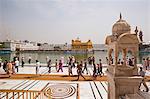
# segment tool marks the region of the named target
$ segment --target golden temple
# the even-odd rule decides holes
[[[84,51],[92,50],[93,46],[92,42],[91,41],[91,40],[86,41],[88,42],[81,42],[81,41],[78,37],[76,40],[72,40],[72,44],[71,47],[72,45],[72,50],[86,50]]]

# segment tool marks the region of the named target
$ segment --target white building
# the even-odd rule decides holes
[[[39,46],[39,50],[42,50],[40,51],[45,50],[54,50],[54,46],[55,45],[51,44],[52,45],[46,43],[42,44]]]
[[[3,41],[5,42],[0,42],[1,44],[0,50],[9,51],[15,51],[16,49],[17,44],[16,44],[12,41]]]
[[[0,49],[1,50],[16,51],[20,51],[31,50],[39,50],[39,46],[37,46],[37,43],[33,42],[17,41],[9,40],[6,41],[2,42],[1,41],[2,47]]]
[[[21,51],[26,50],[39,50],[39,45],[38,47],[36,42],[21,42],[19,47],[21,48],[19,48]]]

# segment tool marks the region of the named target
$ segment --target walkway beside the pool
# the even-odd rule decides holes
[[[39,74],[36,74],[36,69],[35,64],[27,64],[23,67],[19,66],[19,72],[15,72],[17,73],[10,76],[12,77],[10,77],[7,75],[6,74],[2,68],[1,66],[0,69],[0,78],[11,79],[30,79],[34,80],[32,79],[41,80],[60,80],[71,81],[75,81],[77,78],[77,70],[76,68],[72,68],[73,75],[69,76],[68,75],[68,67],[64,66],[63,68],[63,72],[57,72],[55,66],[52,66],[51,69],[51,73],[48,72],[48,66],[47,68],[46,64],[41,64],[41,66],[39,70]],[[101,78],[101,76],[97,76],[95,80],[92,76],[93,74],[93,68],[88,66],[88,73],[87,75],[85,70],[83,74],[85,77],[87,82],[88,81],[94,80],[97,81],[106,81],[107,79],[105,72],[107,69],[107,67],[105,63],[103,69],[104,76],[103,74]],[[147,80],[150,80],[150,72],[148,69],[146,72]],[[81,76],[79,80],[84,80]],[[137,65],[140,66],[140,64]]]
[[[73,75],[69,76],[68,75],[68,67],[63,67],[63,72],[59,71],[61,72],[57,72],[55,67],[51,67],[51,71],[49,74],[48,70],[49,70],[47,66],[42,65],[39,69],[39,74],[36,74],[36,69],[35,65],[26,65],[23,67],[19,66],[19,72],[16,72],[16,74],[10,75],[12,76],[8,78],[8,75],[5,75],[6,74],[2,68],[1,66],[0,70],[1,74],[4,74],[2,75],[0,75],[1,78],[10,79],[29,79],[44,80],[60,80],[71,81],[75,81],[77,78],[77,70],[76,68],[72,68]],[[88,67],[88,73],[87,75],[85,70],[83,74],[88,82],[89,81],[90,81],[94,79],[92,76],[93,72],[92,68],[90,67]],[[106,76],[100,77],[102,76],[96,76],[98,77],[94,80],[106,81]],[[106,70],[106,68],[103,68],[104,73]],[[83,80],[83,79],[81,76],[79,80]],[[104,74],[105,76],[105,73]]]
[[[64,99],[107,99],[108,91],[107,87],[108,85],[107,78],[105,73],[106,69],[106,67],[103,68],[104,76],[100,77],[99,75],[95,80],[92,76],[93,72],[93,68],[92,67],[88,67],[88,73],[87,75],[85,71],[84,74],[83,74],[86,79],[85,81],[81,76],[79,80],[80,81],[76,81],[77,77],[76,68],[73,68],[73,76],[68,76],[68,68],[66,67],[63,68],[63,72],[57,72],[55,67],[52,67],[51,73],[48,73],[48,68],[45,66],[41,66],[40,68],[40,72],[39,74],[35,74],[35,70],[36,70],[34,65],[26,65],[23,67],[19,66],[19,72],[15,74],[11,75],[11,77],[8,77],[2,68],[1,66],[0,69],[0,90],[3,91],[1,90],[8,91],[6,90],[17,91],[17,90],[26,91],[24,90],[30,91],[34,90],[36,91],[40,91],[43,89],[48,90],[45,92],[48,92],[49,88],[53,87],[58,88],[57,90],[53,90],[57,92],[62,91],[67,89],[60,89],[62,87],[56,87],[60,84],[64,84],[68,90],[67,86],[72,86],[74,87],[70,89],[72,93],[74,90],[75,92],[75,93]],[[1,92],[0,93],[0,98],[2,99],[6,99],[6,98],[7,93]],[[150,72],[148,71],[146,71],[146,75],[148,79],[149,81],[150,79]],[[44,99],[48,99],[48,98],[44,93]],[[150,84],[148,81],[147,83],[149,88],[150,88]],[[141,90],[145,90],[143,86],[142,85]],[[15,99],[17,99],[18,95],[15,95]],[[10,94],[8,94],[9,97],[13,96]],[[66,96],[68,95],[64,95],[64,97]],[[20,99],[22,97],[21,95]],[[1,98],[4,97],[6,97],[5,98]]]
[[[48,71],[47,67],[41,67],[40,70],[40,74],[36,75],[35,72],[35,67],[30,67],[27,66],[23,67],[19,67],[19,72],[16,74],[10,76],[12,77],[4,77],[0,79],[0,90],[30,90],[28,91],[32,90],[39,91],[43,89],[45,86],[45,90],[46,90],[53,85],[58,88],[54,91],[64,90],[63,89],[59,89],[60,88],[56,85],[63,84],[66,86],[70,85],[74,86],[75,90],[76,90],[74,94],[71,96],[64,99],[107,99],[107,94],[108,90],[107,89],[107,85],[106,76],[101,77],[99,76],[94,80],[93,81],[92,72],[92,68],[88,68],[88,75],[85,73],[84,75],[86,79],[85,81],[81,76],[79,80],[80,81],[76,81],[77,77],[76,70],[76,68],[73,68],[73,74],[76,76],[70,76],[70,77],[66,74],[68,74],[68,68],[66,67],[63,68],[64,71],[62,72],[56,72],[56,68],[52,68],[52,72],[50,73],[48,73]],[[0,97],[5,97],[6,95],[6,93],[0,92]],[[15,99],[17,99],[17,95],[15,95]],[[43,99],[49,99],[45,96],[44,96],[45,98]],[[1,67],[1,72],[2,70],[4,72]],[[74,90],[73,88],[71,92]],[[49,84],[49,86],[46,85]],[[8,95],[11,96],[11,94]],[[6,74],[2,74],[4,75]],[[28,74],[29,73],[31,74]]]

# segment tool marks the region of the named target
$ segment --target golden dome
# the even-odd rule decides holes
[[[112,35],[115,35],[119,36],[124,33],[130,32],[131,30],[130,25],[124,20],[122,20],[122,17],[120,13],[120,19],[113,25],[112,30]]]

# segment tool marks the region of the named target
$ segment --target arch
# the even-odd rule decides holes
[[[126,44],[124,43],[129,44],[139,44],[139,41],[136,35],[135,34],[125,33],[119,36],[117,41],[120,43]]]
[[[121,63],[125,61],[122,61],[125,59],[123,57],[124,53],[123,55],[123,51],[124,50],[120,49],[118,51],[118,64],[123,64]]]

